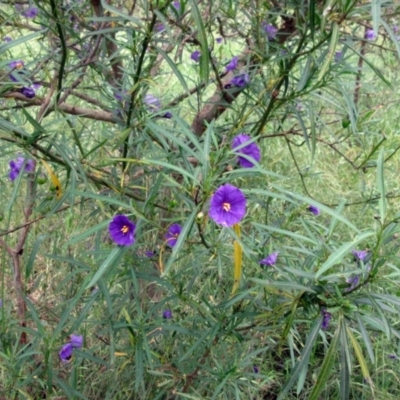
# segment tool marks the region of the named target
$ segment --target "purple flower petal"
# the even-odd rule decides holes
[[[201,52],[198,50],[197,50],[193,52],[190,57],[193,61],[198,62],[199,62],[201,56]]]
[[[252,140],[250,136],[245,134],[239,134],[233,139],[232,144],[232,150],[239,149],[234,153],[238,155],[238,160],[243,168],[252,168],[255,164],[247,158],[252,158],[254,161],[259,162],[261,157],[260,149],[257,144],[250,141]],[[241,156],[242,155],[248,156],[246,158]],[[246,146],[245,143],[249,143]]]
[[[231,60],[226,66],[226,70],[227,72],[232,71],[237,68],[238,61],[238,57],[236,56],[231,59]]]
[[[268,40],[271,41],[275,39],[276,39],[277,34],[278,30],[276,27],[271,24],[269,24],[264,21],[262,24],[263,29],[267,35]]]
[[[17,90],[17,91],[24,95],[26,97],[31,99],[35,97],[36,95],[35,90],[29,87],[23,87]]]
[[[165,236],[166,244],[171,248],[175,246],[177,242],[179,234],[181,233],[182,229],[182,227],[178,224],[175,223],[175,224],[170,225],[167,232]]]
[[[368,253],[368,251],[362,250],[352,250],[352,254],[356,257],[355,258],[361,261],[364,261]]]
[[[82,348],[83,344],[83,336],[79,335],[72,334],[71,336],[70,334],[70,344],[71,344],[73,348]]]
[[[154,251],[150,251],[148,250],[146,251],[145,252],[145,256],[149,258],[153,257],[155,256],[155,252]]]
[[[4,36],[6,37],[3,37],[3,41],[7,43],[12,41],[12,38],[8,36]]]
[[[135,241],[134,235],[136,227],[134,223],[130,221],[128,217],[124,215],[116,215],[110,223],[108,228],[111,239],[117,244],[123,246],[128,246],[132,245]]]
[[[373,29],[367,29],[366,33],[365,34],[365,39],[370,40],[374,40],[376,37],[376,35]]]
[[[339,51],[335,52],[335,54],[334,59],[336,63],[339,63],[341,60],[343,56],[343,52],[342,51]]]
[[[277,261],[277,258],[279,253],[277,252],[273,252],[264,259],[260,261],[260,264],[263,265],[273,266]]]
[[[216,38],[216,40],[217,44],[221,44],[223,42],[223,38],[220,37]]]
[[[31,19],[35,18],[38,14],[38,9],[35,7],[31,7],[22,13],[22,15],[26,17]]]
[[[259,367],[257,366],[253,366],[253,372],[255,373],[259,373]]]
[[[151,94],[146,94],[144,98],[144,102],[147,106],[150,112],[156,112],[160,110],[161,106],[161,102],[158,98]]]
[[[227,183],[227,184],[220,186],[215,192],[211,199],[209,212],[209,216],[218,224],[229,227],[240,222],[246,214],[246,198],[241,190]]]
[[[164,319],[171,319],[172,317],[172,311],[169,309],[167,309],[163,311],[162,315]]]
[[[321,308],[321,312],[323,316],[323,320],[321,324],[321,328],[324,330],[326,330],[329,326],[330,321],[332,316],[332,314],[331,314],[323,308],[322,310]]]
[[[12,182],[16,179],[24,165],[25,163],[24,172],[33,172],[35,167],[35,162],[33,159],[29,159],[25,161],[25,157],[17,157],[17,159],[15,160],[11,160],[9,164],[10,168],[9,177]]]
[[[24,63],[23,60],[16,60],[11,62],[7,65],[12,69],[22,69],[24,67]]]
[[[73,347],[71,343],[66,343],[68,344],[63,345],[59,353],[59,356],[62,362],[68,362],[72,357],[72,355]]]
[[[246,73],[238,75],[231,79],[230,84],[229,82],[228,87],[233,86],[231,85],[238,87],[238,88],[242,88],[246,86],[250,82],[250,78],[248,74]]]
[[[318,207],[311,205],[306,209],[316,216],[318,216],[320,213],[320,211]]]

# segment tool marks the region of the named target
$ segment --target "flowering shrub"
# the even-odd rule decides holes
[[[1,271],[0,316],[1,398],[171,399],[176,398],[317,399],[390,398],[400,389],[394,368],[382,381],[380,371],[388,371],[395,360],[399,301],[398,242],[399,228],[397,119],[398,21],[395,4],[379,2],[370,7],[360,2],[325,2],[267,3],[174,1],[146,2],[98,1],[34,2],[28,4],[4,2],[0,7],[2,13],[0,134],[2,166],[0,224]]]

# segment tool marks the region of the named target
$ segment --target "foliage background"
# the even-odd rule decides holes
[[[50,2],[2,2],[0,6],[0,68],[1,234],[0,393],[6,399],[171,399],[398,398],[398,309],[400,305],[398,257],[398,131],[397,127],[398,5],[389,3],[346,1],[275,2],[181,1],[178,9],[171,1]],[[226,181],[242,189],[247,199],[247,214],[241,224],[240,238],[232,228],[221,228],[208,218],[209,198]],[[250,134],[261,148],[262,160],[252,169],[241,169],[230,146],[233,136],[243,132]],[[127,214],[137,225],[135,245],[127,248],[116,247],[109,238],[107,226],[115,214]],[[9,162],[19,154],[36,161],[36,170],[9,183]],[[84,348],[75,350],[70,363],[61,362],[57,353],[73,332],[84,336]],[[235,240],[243,250],[242,275],[239,289],[232,295]],[[183,226],[177,245],[170,249],[165,243],[165,233],[172,222]],[[21,59],[25,63],[19,83],[10,80],[10,62]],[[244,87],[224,87],[239,73],[249,73],[250,83]],[[144,99],[150,93],[163,101],[161,109],[152,113]],[[274,251],[280,252],[276,265],[262,268],[258,262]],[[31,100],[19,92],[20,88],[41,85]],[[278,27],[276,38],[268,40],[264,23]],[[237,54],[240,66],[228,73],[224,66]],[[351,250],[367,250],[365,262],[355,260]],[[332,316],[328,328],[320,329],[326,311]],[[189,57],[197,49],[202,55],[198,64]],[[322,212],[314,217],[307,209],[312,204]],[[26,11],[36,6],[38,15],[28,19]],[[360,281],[354,288],[347,281],[358,275]],[[171,320],[162,317],[166,309],[173,311]],[[373,29],[377,38],[367,39],[368,29]],[[171,119],[161,118],[167,112],[173,113]]]

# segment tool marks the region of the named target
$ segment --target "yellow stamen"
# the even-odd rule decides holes
[[[121,228],[121,232],[125,234],[129,232],[129,227],[125,225]]]
[[[23,68],[23,63],[21,62],[17,62],[15,66],[16,69],[20,69]]]
[[[230,203],[225,203],[227,202],[223,203],[222,207],[224,211],[230,211],[231,207]]]

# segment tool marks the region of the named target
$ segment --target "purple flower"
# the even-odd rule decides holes
[[[223,40],[223,38],[220,37],[216,38],[216,40],[217,44],[221,44]]]
[[[11,160],[9,164],[10,168],[9,177],[11,181],[15,180],[19,174],[22,168],[24,167],[24,172],[33,172],[35,167],[35,160],[31,159],[26,160],[25,157],[17,157],[17,159],[15,160]]]
[[[17,90],[17,91],[24,95],[26,97],[31,99],[35,97],[36,95],[35,91],[32,88],[28,87],[23,87]]]
[[[68,344],[63,345],[59,353],[59,356],[62,362],[68,362],[72,357],[73,347],[71,343],[66,343]]]
[[[16,60],[11,62],[7,65],[12,69],[22,69],[24,67],[24,63],[23,60]]]
[[[146,251],[145,252],[145,256],[149,258],[153,257],[155,256],[155,252],[154,251],[150,251],[148,250]]]
[[[231,59],[231,60],[226,66],[226,70],[227,72],[232,71],[237,68],[238,61],[238,57],[236,56]]]
[[[250,168],[254,166],[254,162],[252,162],[249,158],[255,160],[253,161],[259,162],[261,157],[260,150],[257,144],[250,141],[252,140],[250,136],[245,134],[239,134],[233,139],[232,144],[232,150],[239,149],[235,153],[238,157],[238,161],[243,168]],[[248,157],[243,157],[243,155]]]
[[[269,24],[265,22],[263,22],[262,27],[263,25],[263,29],[267,35],[269,41],[276,39],[276,37],[278,30],[276,27],[271,24]]]
[[[346,280],[347,283],[350,284],[350,287],[345,290],[348,291],[349,291],[353,289],[358,286],[359,280],[360,279],[359,275],[356,275],[352,277],[347,279]]]
[[[389,354],[388,357],[390,359],[397,359],[398,357],[394,354]]]
[[[368,253],[367,251],[361,250],[352,250],[352,254],[353,254],[356,260],[364,261]]]
[[[229,227],[240,222],[246,213],[246,198],[241,190],[227,183],[227,184],[220,186],[215,192],[211,199],[209,212],[209,216],[218,224]]]
[[[83,342],[83,336],[79,335],[72,334],[71,336],[70,334],[70,344],[71,344],[73,348],[82,348]]]
[[[33,82],[32,88],[35,92],[40,89],[42,85],[40,83],[36,82],[34,84]]]
[[[376,35],[373,29],[367,29],[366,33],[365,34],[365,39],[370,40],[374,40],[376,37]]]
[[[162,316],[165,319],[171,319],[172,317],[172,313],[170,309],[167,309],[163,311]]]
[[[127,95],[127,91],[123,90],[121,91],[119,91],[115,92],[114,96],[116,100],[121,101],[125,99],[126,99]]]
[[[306,209],[316,216],[318,216],[320,213],[320,211],[318,207],[311,205]]]
[[[179,11],[180,9],[180,2],[176,0],[172,2],[172,4],[175,9]]]
[[[201,52],[198,50],[197,50],[193,52],[190,57],[193,61],[198,62],[199,62],[201,56]]]
[[[323,316],[323,320],[321,324],[321,328],[324,330],[326,330],[328,327],[332,316],[324,307],[323,309],[322,307],[321,312]]]
[[[163,116],[163,118],[171,119],[172,117],[172,113],[170,112],[166,112]]]
[[[23,12],[22,15],[26,17],[31,19],[35,18],[38,14],[38,9],[35,7],[30,7],[30,8]]]
[[[146,94],[144,98],[144,101],[148,107],[149,111],[153,112],[157,112],[161,107],[161,102],[158,98],[151,94]]]
[[[182,227],[178,224],[175,223],[171,225],[170,226],[165,236],[166,244],[171,248],[175,246],[177,242],[179,234],[181,233],[182,229]]]
[[[259,367],[257,366],[253,366],[253,372],[255,373],[259,373]]]
[[[394,26],[393,24],[393,31],[394,33],[398,33],[400,30],[399,26],[395,24]]]
[[[8,36],[4,36],[6,37],[3,37],[4,42],[6,42],[7,43],[12,41],[12,38]]]
[[[240,88],[247,86],[247,85],[250,81],[249,75],[247,73],[243,73],[243,74],[238,75],[233,78],[228,85],[229,88],[231,84],[232,85],[237,87]]]
[[[270,254],[267,257],[259,262],[261,263],[259,264],[264,265],[271,266],[275,265],[279,253],[278,252],[274,252]]]
[[[154,27],[154,28],[157,33],[162,32],[165,28],[163,24],[159,22],[160,23],[156,23]]]
[[[339,63],[341,60],[343,56],[343,55],[342,51],[339,51],[335,52],[335,54],[334,59],[336,63]]]
[[[118,245],[124,246],[128,246],[132,245],[135,241],[134,235],[136,226],[132,221],[130,221],[128,217],[124,215],[116,215],[110,223],[108,228],[111,239]]]

